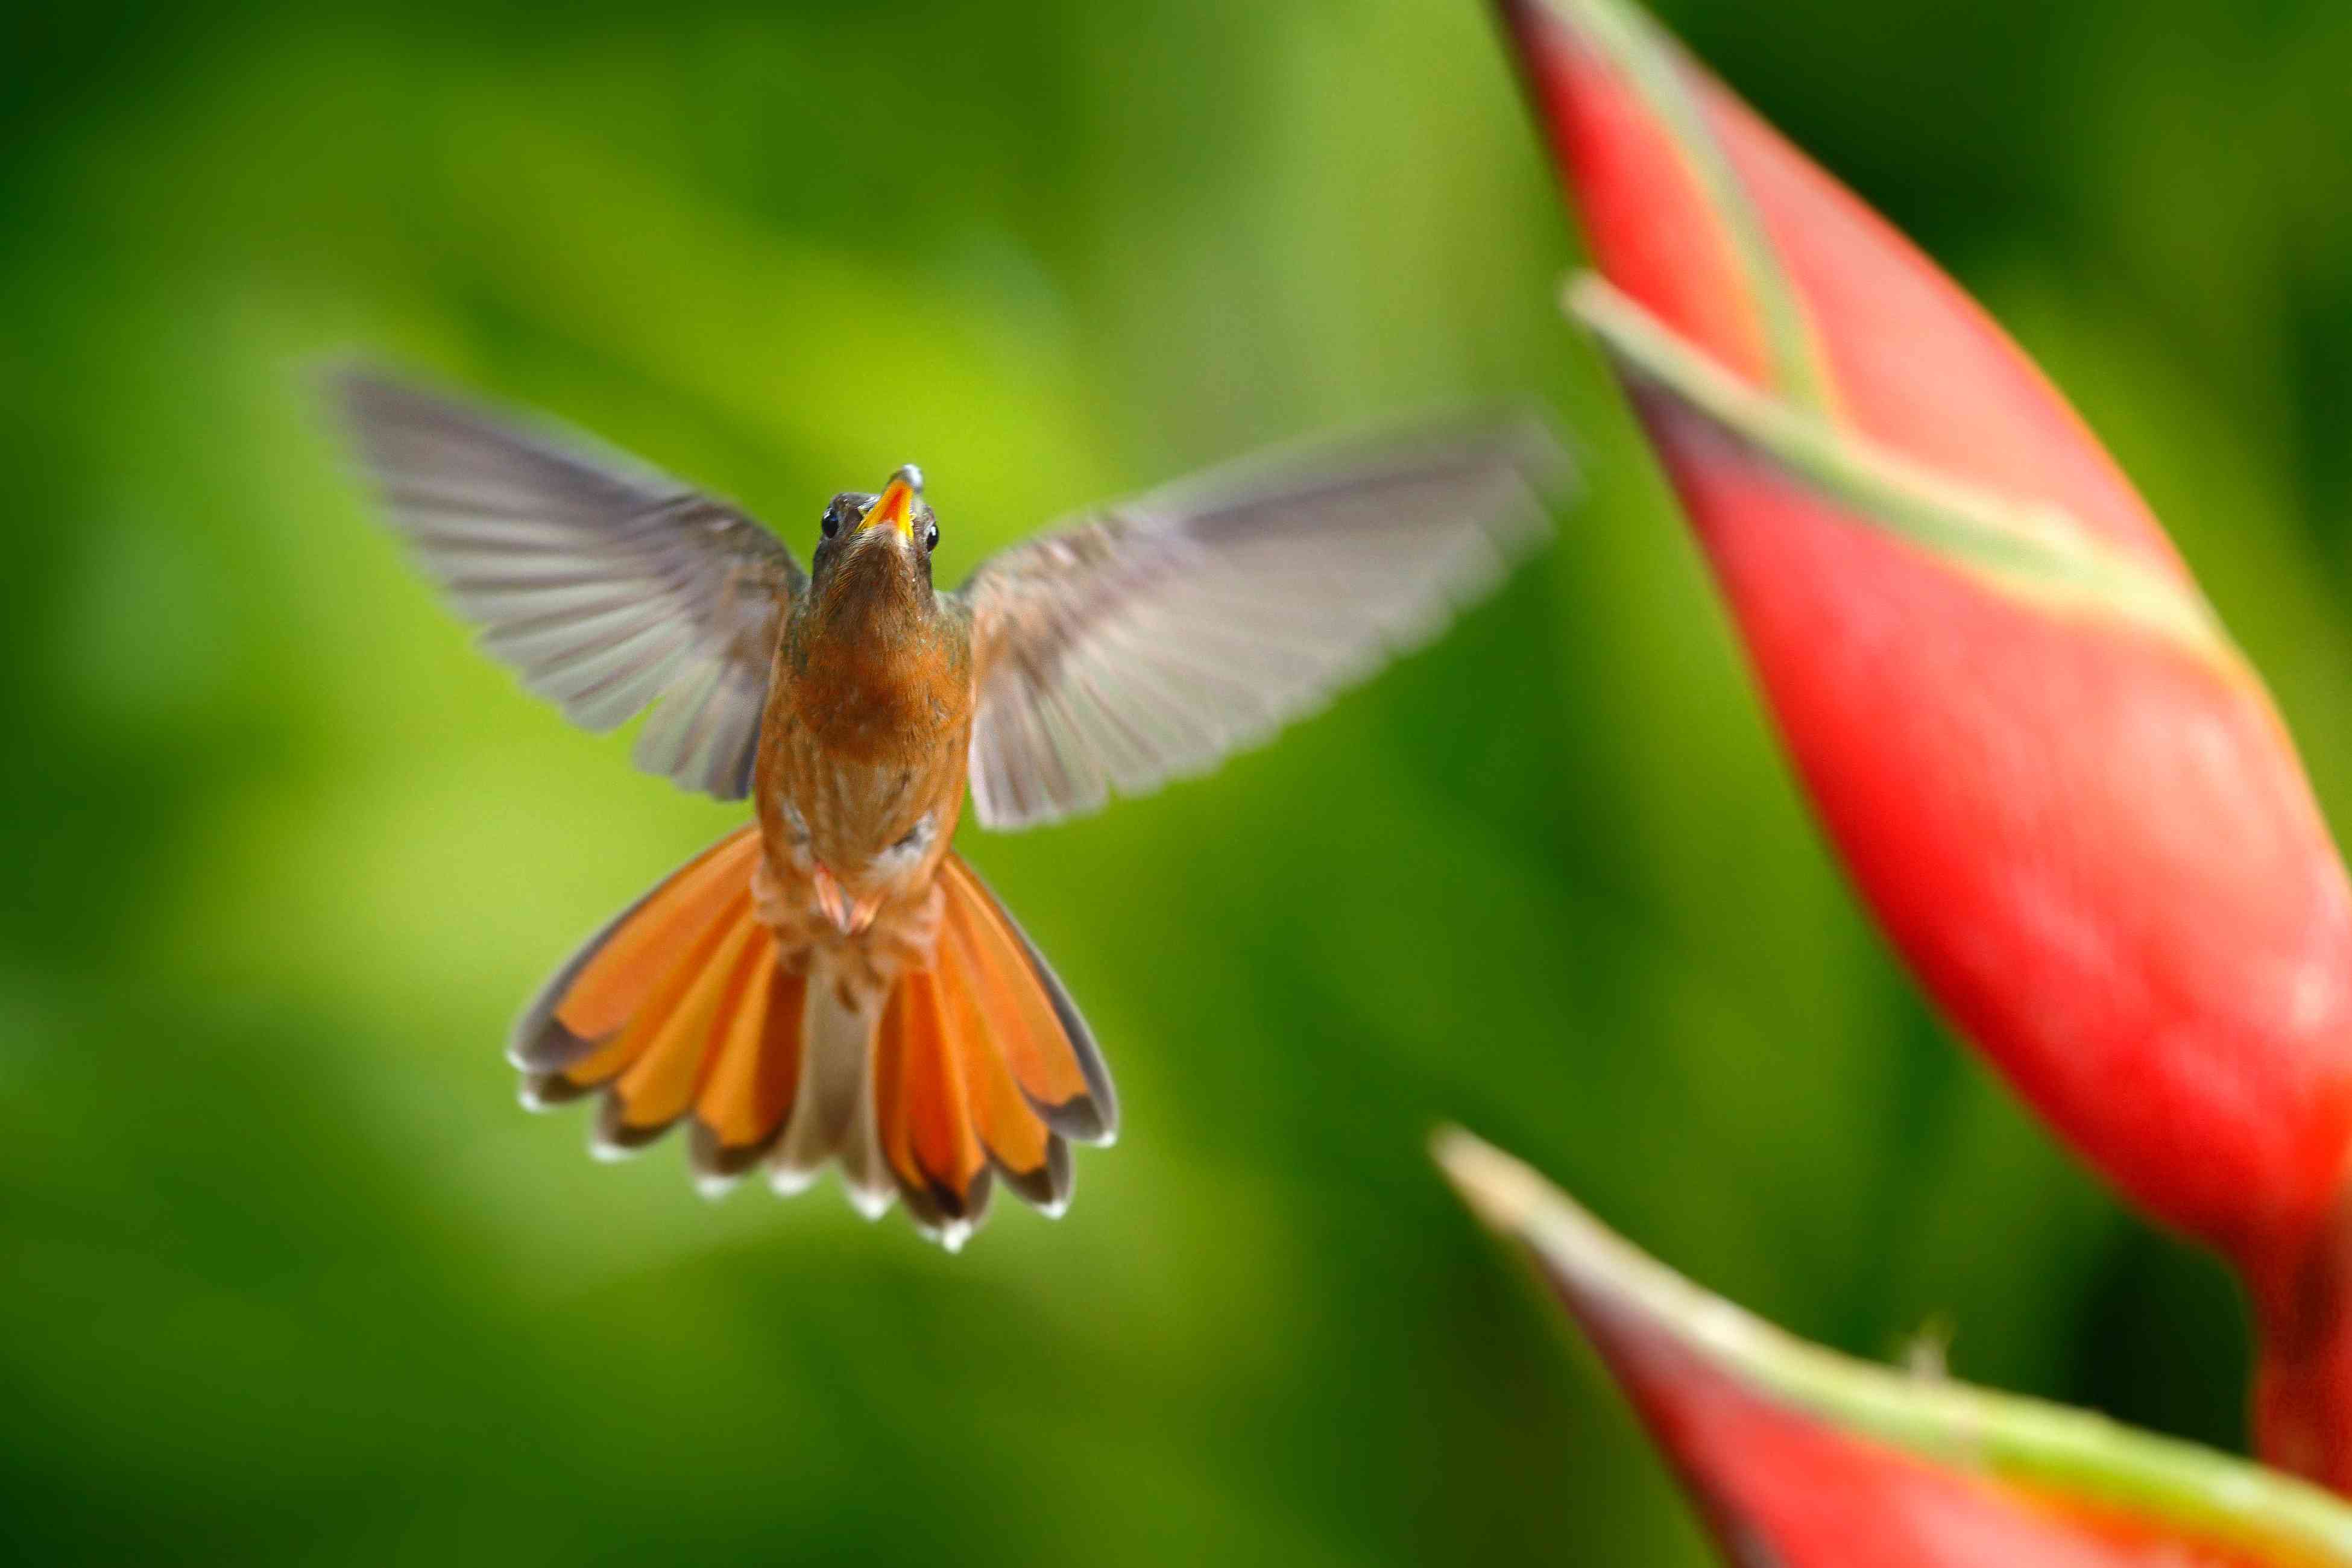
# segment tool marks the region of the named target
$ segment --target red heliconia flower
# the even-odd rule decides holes
[[[1437,1155],[1458,1189],[1486,1223],[1521,1246],[1588,1334],[1687,1487],[1731,1562],[1784,1568],[2277,1568],[2352,1563],[2352,1509],[2311,1486],[2192,1446],[2137,1433],[2095,1416],[1859,1363],[1795,1340],[1676,1276],[1609,1231],[1527,1166],[1464,1133],[1440,1136]]]
[[[2069,1143],[2148,1211],[2226,1251],[2250,1283],[2266,1341],[2256,1426],[2269,1458],[2352,1488],[2352,1321],[2339,1237],[2352,1113],[2352,891],[2280,716],[2140,498],[2074,412],[1992,321],[1918,252],[1619,0],[1503,0],[1502,9],[1602,276],[1573,286],[1570,307],[1602,339],[1693,520],[1804,784],[1867,903],[1935,999]]]

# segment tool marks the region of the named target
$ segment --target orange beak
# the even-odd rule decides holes
[[[920,474],[909,464],[898,470],[859,524],[859,529],[886,526],[897,528],[904,538],[912,541],[914,530],[913,512],[920,493]]]

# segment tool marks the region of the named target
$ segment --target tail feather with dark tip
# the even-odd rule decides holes
[[[716,1193],[764,1162],[779,1191],[796,1191],[834,1160],[860,1210],[877,1215],[897,1197],[926,1232],[954,1247],[983,1218],[996,1181],[1047,1213],[1058,1213],[1071,1192],[1070,1139],[1108,1143],[1116,1129],[1116,1098],[1091,1035],[1052,969],[974,873],[951,853],[941,867],[942,912],[932,967],[899,973],[875,1002],[862,1003],[823,949],[786,952],[754,915],[751,883],[761,852],[757,829],[746,827],[697,856],[593,936],[551,981],[518,1024],[509,1055],[524,1074],[524,1100],[536,1108],[600,1094],[593,1146],[604,1158],[636,1152],[686,1121],[697,1183]]]

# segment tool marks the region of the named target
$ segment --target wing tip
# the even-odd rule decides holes
[[[1560,427],[1540,405],[1529,402],[1506,413],[1496,423],[1496,444],[1507,454],[1513,467],[1538,490],[1548,493],[1571,491],[1580,481],[1581,470],[1570,446],[1560,433]]]
[[[311,356],[300,363],[297,372],[301,382],[320,401],[341,409],[378,395],[395,395],[408,389],[410,382],[357,349],[335,349]]]

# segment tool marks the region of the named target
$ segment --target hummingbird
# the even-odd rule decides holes
[[[759,1166],[787,1195],[837,1164],[849,1199],[871,1218],[900,1201],[922,1233],[954,1249],[972,1233],[998,1182],[1049,1215],[1069,1202],[1072,1143],[1109,1144],[1118,1104],[1097,1040],[1050,963],[952,842],[968,795],[980,824],[999,831],[1050,822],[1212,768],[1435,632],[1544,536],[1562,458],[1540,418],[1516,413],[1257,459],[1076,518],[988,559],[951,592],[932,580],[940,526],[915,465],[824,505],[806,570],[780,538],[736,506],[547,423],[509,416],[362,368],[335,375],[330,394],[386,519],[493,655],[582,727],[602,734],[650,709],[632,755],[646,770],[751,810],[751,820],[687,862],[586,939],[521,1013],[507,1051],[531,1109],[597,1096],[591,1151],[619,1158],[685,1124],[696,1183],[714,1197]]]

